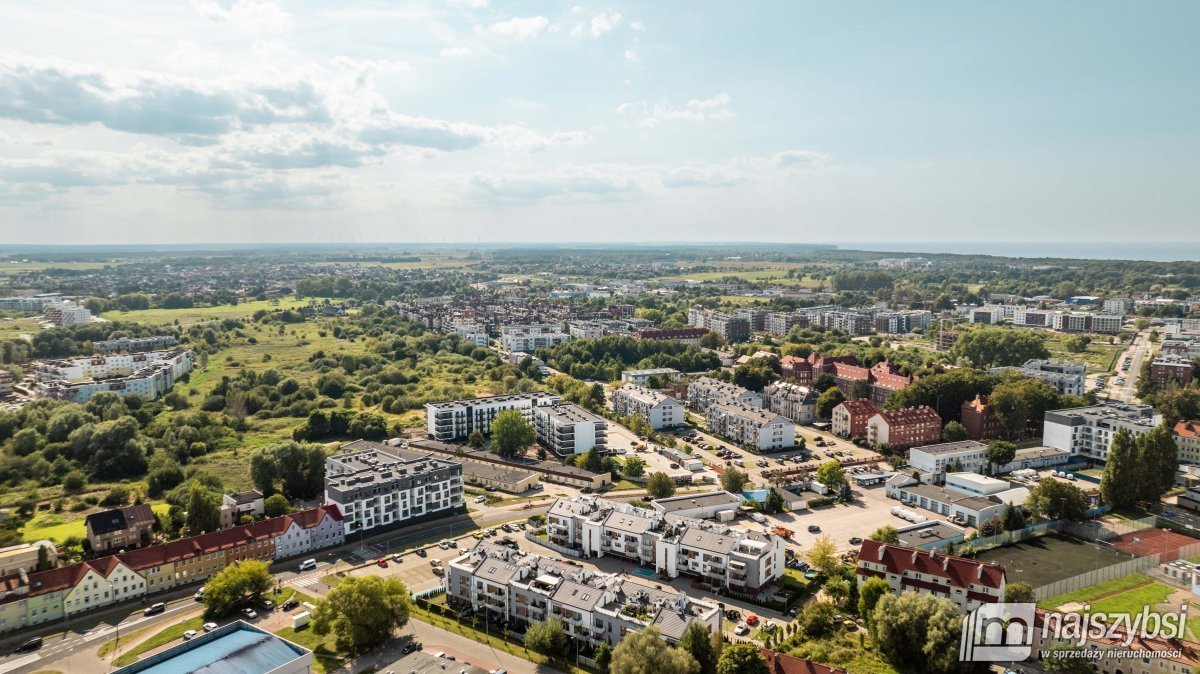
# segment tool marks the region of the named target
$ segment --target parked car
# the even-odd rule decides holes
[[[152,605],[143,611],[143,615],[148,616],[153,615],[164,612],[166,607],[164,603],[160,602]]]
[[[737,624],[733,632],[737,635],[744,635],[749,632],[749,628],[747,624],[743,622]]]
[[[253,609],[248,607],[243,609],[241,613],[245,618],[253,620],[257,618],[258,616],[257,612]]]
[[[422,646],[421,642],[415,641],[409,641],[402,649],[402,654],[408,654],[418,650],[421,650]]]
[[[423,558],[427,557],[427,552],[422,548],[416,551],[416,555]]]
[[[203,631],[207,633],[217,629],[218,625],[214,622],[207,622],[202,626]]]
[[[822,530],[819,526],[814,524],[815,525],[808,525],[807,529],[809,533],[818,533]]]
[[[732,609],[726,611],[725,616],[726,619],[732,621],[740,621],[741,617],[741,613],[739,611]]]
[[[194,597],[195,601],[203,602],[204,598],[204,587],[201,587],[195,592]]]
[[[852,537],[849,539],[849,543],[853,545],[858,545],[862,544],[863,540],[861,537]]]
[[[403,553],[396,553],[392,555],[392,561],[399,563],[403,561]]]
[[[474,499],[474,502],[478,504],[486,502],[486,496],[482,495],[480,495]]]
[[[300,603],[297,599],[289,599],[281,605],[280,609],[286,612],[299,607]]]
[[[184,641],[190,640],[198,635],[197,631],[193,630],[188,630],[183,633],[182,637]]]
[[[26,640],[16,647],[12,652],[14,653],[26,653],[38,650],[43,646],[43,637],[34,637]]]
[[[389,564],[386,558],[381,558],[377,560],[377,564],[379,567],[386,568],[390,565]]]
[[[305,571],[309,570],[316,569],[317,563],[315,559],[307,559],[302,562],[298,568],[298,571]]]

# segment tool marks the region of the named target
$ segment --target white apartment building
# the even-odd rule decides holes
[[[1086,393],[1086,363],[1061,360],[1030,359],[1021,366],[992,368],[990,372],[994,374],[1000,374],[1011,371],[1027,377],[1039,379],[1048,383],[1060,394],[1081,396]]]
[[[57,326],[81,324],[91,322],[94,318],[88,309],[71,301],[63,301],[46,303],[43,308],[43,315],[50,322]]]
[[[624,370],[620,374],[621,381],[631,383],[640,386],[646,386],[649,381],[653,378],[665,381],[674,381],[679,380],[681,372],[673,368],[650,368],[648,369]]]
[[[4,297],[0,298],[0,310],[16,312],[41,312],[47,304],[55,303],[59,303],[63,301],[63,296],[59,293],[47,293],[38,295],[26,296]]]
[[[579,551],[586,557],[614,556],[655,568],[657,572],[672,578],[682,575],[693,577],[710,588],[725,588],[743,594],[756,594],[785,573],[783,540],[776,536],[639,507],[624,503],[584,496],[571,499],[558,499],[547,514],[547,536],[551,543]]]
[[[798,384],[780,380],[764,388],[762,392],[763,407],[771,412],[778,414],[799,424],[808,424],[813,422],[815,418],[815,406],[818,395],[815,391],[808,387]]]
[[[168,392],[179,378],[193,368],[193,352],[189,350],[171,350],[127,354],[100,355],[64,360],[40,361],[30,364],[26,369],[36,377],[35,396],[61,399],[82,403],[97,393],[109,391],[124,395],[138,395],[148,400],[154,399]]]
[[[988,446],[976,441],[968,440],[915,447],[909,450],[909,461],[911,468],[931,477],[933,482],[940,482],[947,472],[968,472],[981,473],[987,463],[986,452]]]
[[[572,639],[592,647],[604,643],[613,647],[629,634],[655,626],[669,643],[678,643],[689,624],[699,622],[715,633],[720,629],[720,609],[714,601],[696,599],[662,586],[639,582],[623,575],[591,571],[546,557],[481,541],[472,551],[447,563],[447,598],[454,608],[470,607],[477,613],[489,613],[493,619],[504,618],[519,629],[526,629],[531,623],[553,617],[561,619]]]
[[[709,405],[706,414],[707,429],[711,433],[725,436],[738,445],[755,447],[764,451],[776,450],[795,446],[795,425],[791,420],[781,415],[764,409],[731,402],[718,402]]]
[[[502,327],[500,336],[502,348],[506,351],[520,351],[531,353],[541,348],[548,348],[571,340],[572,336],[568,333],[563,332],[561,325],[550,324],[542,325],[511,325]]]
[[[994,306],[986,306],[976,308],[970,311],[969,318],[971,323],[976,324],[997,324],[1003,321],[1005,313],[1002,307]]]
[[[605,335],[605,325],[596,321],[571,321],[568,326],[568,333],[572,339],[597,339]]]
[[[487,331],[485,327],[474,320],[460,319],[454,319],[450,324],[452,331],[464,340],[469,342],[479,347],[486,348],[490,345],[490,339]]]
[[[571,454],[581,454],[595,448],[599,451],[604,451],[606,447],[607,420],[576,405],[568,403],[558,404],[537,406],[533,408],[533,424],[537,439],[541,444],[560,456]]]
[[[155,336],[136,338],[121,338],[113,340],[96,341],[92,342],[93,354],[106,354],[126,352],[140,352],[170,349],[178,346],[178,339],[172,335],[159,335]]]
[[[1069,451],[1073,457],[1080,457],[1103,462],[1106,458],[1116,432],[1123,427],[1136,437],[1147,433],[1162,422],[1162,417],[1154,412],[1151,406],[1124,404],[1114,404],[1048,411],[1044,415],[1043,442],[1045,446]]]
[[[688,398],[687,402],[688,406],[701,413],[707,412],[708,406],[716,402],[734,402],[753,407],[762,407],[762,396],[737,385],[709,377],[703,376],[689,383],[687,392]]]
[[[452,513],[463,506],[463,469],[461,463],[423,453],[373,442],[358,440],[342,446],[340,454],[326,458],[325,503],[336,505],[342,512],[346,535],[378,528],[395,526],[412,519]]]
[[[474,430],[478,430],[485,435],[490,434],[492,422],[501,411],[508,409],[518,410],[527,422],[533,424],[533,409],[540,406],[557,404],[562,400],[557,394],[546,392],[525,393],[457,400],[426,404],[427,435],[432,439],[447,442],[467,439]]]
[[[659,430],[684,424],[685,414],[684,406],[674,399],[657,391],[634,385],[627,385],[614,390],[611,395],[613,411],[618,415],[627,416],[636,415],[647,421],[653,429]]]
[[[799,312],[787,313],[775,312],[770,314],[766,317],[765,326],[766,331],[777,336],[785,336],[790,332],[792,328],[798,326],[802,328],[808,326],[809,320],[806,314]]]
[[[1103,314],[1122,316],[1129,315],[1135,312],[1135,301],[1131,298],[1126,297],[1124,298],[1116,298],[1104,300],[1103,305]]]
[[[1073,312],[1057,312],[1053,314],[1051,326],[1054,330],[1068,332],[1080,332],[1110,334],[1116,334],[1120,332],[1124,322],[1124,317],[1120,315],[1108,315]]]

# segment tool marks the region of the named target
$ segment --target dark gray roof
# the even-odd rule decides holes
[[[154,514],[150,506],[145,504],[140,504],[113,509],[91,514],[86,517],[85,524],[95,536],[124,530],[134,526],[152,524],[155,520]]]

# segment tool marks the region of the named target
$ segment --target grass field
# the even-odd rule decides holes
[[[132,647],[128,652],[121,653],[114,662],[115,666],[122,667],[137,661],[140,655],[171,642],[182,638],[184,632],[191,630],[200,631],[205,619],[199,616],[169,626],[145,640]]]
[[[52,540],[61,544],[66,538],[74,536],[82,538],[86,537],[86,530],[85,523],[86,513],[57,513],[45,512],[34,516],[22,529],[22,539],[28,542],[42,540]],[[165,514],[170,507],[164,503],[152,504],[152,508],[156,514]]]
[[[324,636],[318,635],[309,627],[305,626],[298,630],[290,627],[284,628],[274,633],[280,637],[310,649],[314,652],[313,665],[314,671],[322,673],[339,668],[346,662],[347,657],[337,652],[334,642],[335,638],[332,632]]]
[[[49,269],[78,270],[86,270],[99,269],[120,263],[106,262],[23,262],[17,261],[0,263],[0,275],[8,275],[24,273],[34,271],[43,271]]]
[[[285,298],[279,301],[271,300],[244,302],[234,305],[224,305],[209,307],[198,307],[186,309],[151,309],[135,311],[111,311],[103,313],[102,317],[109,320],[134,322],[146,324],[169,324],[177,322],[183,325],[206,321],[247,317],[260,309],[269,311],[301,307],[307,305],[307,301],[294,298]]]
[[[18,338],[22,335],[32,335],[40,330],[39,323],[41,317],[19,317],[21,318],[4,319],[0,319],[0,340],[8,340]]]
[[[1069,603],[1086,603],[1103,596],[1122,592],[1152,582],[1150,578],[1140,573],[1135,573],[1100,583],[1038,602],[1040,607],[1050,609]]]
[[[1005,565],[1008,582],[1020,581],[1028,583],[1034,588],[1130,559],[1130,555],[1124,554],[1074,538],[1059,536],[1047,536],[982,552],[977,555],[978,559]]]
[[[1086,363],[1088,373],[1109,372],[1114,359],[1124,348],[1124,344],[1110,345],[1111,336],[1103,335],[1090,335],[1093,341],[1089,344],[1086,351],[1077,353],[1068,351],[1064,345],[1066,339],[1075,336],[1070,334],[1046,331],[1046,346],[1053,358]]]
[[[657,280],[694,281],[718,281],[725,278],[734,277],[750,282],[771,282],[776,284],[815,289],[820,287],[821,281],[807,276],[796,278],[787,278],[788,267],[784,265],[763,268],[762,264],[756,264],[749,268],[731,268],[726,271],[698,272],[683,272],[667,276],[658,277]]]
[[[1165,601],[1173,591],[1172,587],[1157,582],[1132,589],[1098,600],[1091,604],[1091,611],[1124,614],[1131,614],[1141,612],[1144,607],[1153,607]]]

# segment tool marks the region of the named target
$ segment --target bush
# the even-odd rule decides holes
[[[809,508],[814,508],[828,506],[836,503],[836,499],[831,497],[821,497],[810,500],[808,503]]]

